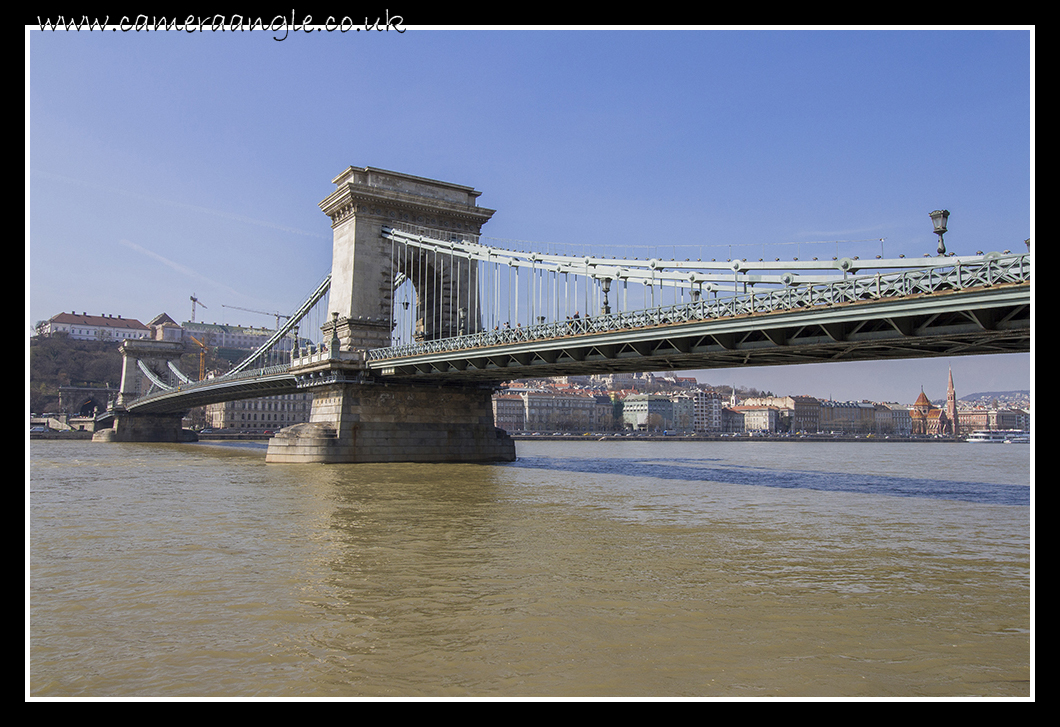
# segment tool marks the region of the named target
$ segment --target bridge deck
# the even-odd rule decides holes
[[[593,330],[593,319],[582,319],[560,336],[538,337],[533,329],[496,333],[497,343],[489,344],[490,334],[481,337],[488,345],[471,345],[474,337],[450,340],[448,349],[403,356],[386,356],[391,350],[371,351],[370,370],[383,376],[399,378],[456,378],[498,381],[529,377],[655,370],[724,368],[843,361],[1022,352],[1030,351],[1029,285],[1005,285],[895,300],[842,304],[824,309],[742,314],[723,319],[708,319],[613,330]]]
[[[365,352],[343,352],[325,366],[341,374],[362,373],[378,379],[496,382],[527,377],[598,373],[734,367],[1023,352],[1030,351],[1031,331],[1030,255],[988,255],[972,261],[944,259],[920,269],[885,275],[866,275],[820,285],[801,286],[690,303],[510,329],[488,331]],[[146,413],[174,412],[211,403],[294,392],[298,389],[300,369],[289,364],[240,372],[143,396],[127,405],[128,409]],[[323,284],[314,295],[316,300],[327,287]]]

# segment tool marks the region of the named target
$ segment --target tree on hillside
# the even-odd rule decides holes
[[[122,363],[120,354],[114,342],[79,341],[60,334],[47,337],[37,337],[30,340],[30,408],[32,412],[42,412],[57,406],[60,386],[119,387]]]

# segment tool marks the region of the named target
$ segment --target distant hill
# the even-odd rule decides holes
[[[30,410],[35,413],[53,409],[58,404],[58,390],[60,386],[88,386],[117,388],[120,383],[122,362],[120,353],[114,343],[73,340],[64,335],[31,339],[29,352],[30,396]]]
[[[988,392],[979,392],[965,396],[959,397],[962,400],[973,400],[987,398],[1014,398],[1022,396],[1025,397],[1030,397],[1030,390],[1010,390],[1012,391]]]
[[[54,410],[58,404],[60,386],[110,387],[116,390],[121,384],[122,357],[115,342],[105,342],[74,340],[63,334],[46,337],[34,337],[30,339],[29,354],[30,394],[30,411],[37,413]],[[205,362],[207,370],[227,371],[232,365],[230,361],[218,356],[211,350],[208,354]],[[196,352],[190,352],[181,358],[180,366],[190,377],[198,374],[199,358]]]
[[[1011,390],[1009,391],[999,391],[979,392],[959,397],[959,401],[973,405],[990,406],[996,401],[1000,406],[1021,408],[1030,406],[1030,390]]]

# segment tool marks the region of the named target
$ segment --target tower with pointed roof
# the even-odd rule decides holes
[[[929,412],[932,407],[932,405],[922,388],[919,396],[913,405],[913,408],[925,416]]]
[[[946,433],[952,436],[957,436],[958,432],[958,419],[956,398],[952,374],[952,367],[949,372],[946,407],[945,411],[947,420],[946,425]]]

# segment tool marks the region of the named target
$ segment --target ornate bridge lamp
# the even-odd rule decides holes
[[[947,220],[950,213],[948,210],[935,210],[929,214],[934,226],[934,232],[939,236],[939,242],[937,250],[938,255],[945,255],[946,251],[943,239],[943,235],[947,232]]]
[[[602,310],[603,315],[610,315],[611,309],[608,300],[608,295],[611,283],[611,278],[603,278],[601,282],[602,289],[604,296]]]

